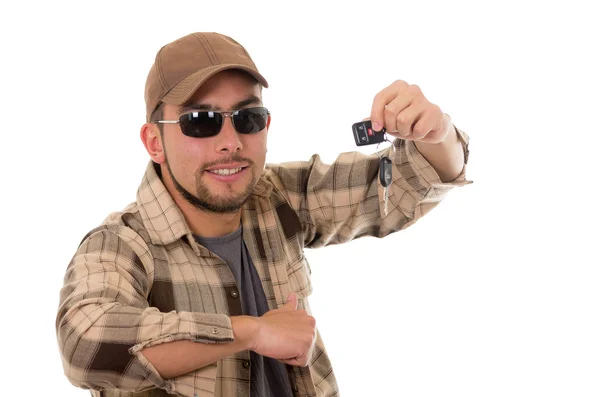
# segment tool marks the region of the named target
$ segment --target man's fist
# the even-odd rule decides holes
[[[426,99],[420,88],[416,85],[409,85],[406,81],[398,80],[381,91],[374,98],[370,117],[374,130],[379,131],[385,126],[388,134],[402,139],[420,141],[433,144],[443,142],[450,130],[451,124],[449,116],[443,113],[439,106],[433,104]]]
[[[257,319],[258,324],[256,334],[253,339],[252,350],[261,355],[277,359],[289,365],[306,366],[313,350],[316,339],[316,320],[304,310],[297,310],[297,298],[295,293],[290,293],[286,304],[278,309],[272,310]]]

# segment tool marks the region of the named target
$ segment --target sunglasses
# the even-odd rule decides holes
[[[178,120],[163,120],[153,121],[153,123],[168,124],[179,124],[183,134],[190,137],[201,138],[216,136],[221,131],[225,118],[231,117],[233,126],[238,133],[243,134],[252,134],[263,130],[266,126],[270,113],[266,107],[254,107],[228,112],[204,111],[195,111],[181,115]]]

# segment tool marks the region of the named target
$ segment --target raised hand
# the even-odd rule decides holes
[[[425,143],[435,144],[444,141],[451,129],[450,117],[442,112],[441,108],[427,100],[419,87],[398,79],[389,86],[380,91],[374,98],[370,117],[374,130],[378,131],[385,127],[388,134],[402,139],[418,141]]]

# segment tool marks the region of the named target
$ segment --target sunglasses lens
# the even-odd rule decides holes
[[[194,137],[198,138],[214,136],[218,134],[223,123],[223,117],[221,114],[214,112],[194,112],[185,114],[180,117],[180,124],[183,134],[190,137]]]
[[[256,133],[264,129],[266,126],[268,118],[268,110],[263,107],[258,107],[254,108],[244,109],[233,114],[233,121],[236,131],[241,134],[249,134]]]

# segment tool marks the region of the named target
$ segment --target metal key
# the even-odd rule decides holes
[[[388,216],[387,215],[388,209],[388,188],[392,181],[392,161],[386,156],[380,158],[379,167],[379,180],[381,184],[384,188],[384,215]]]

